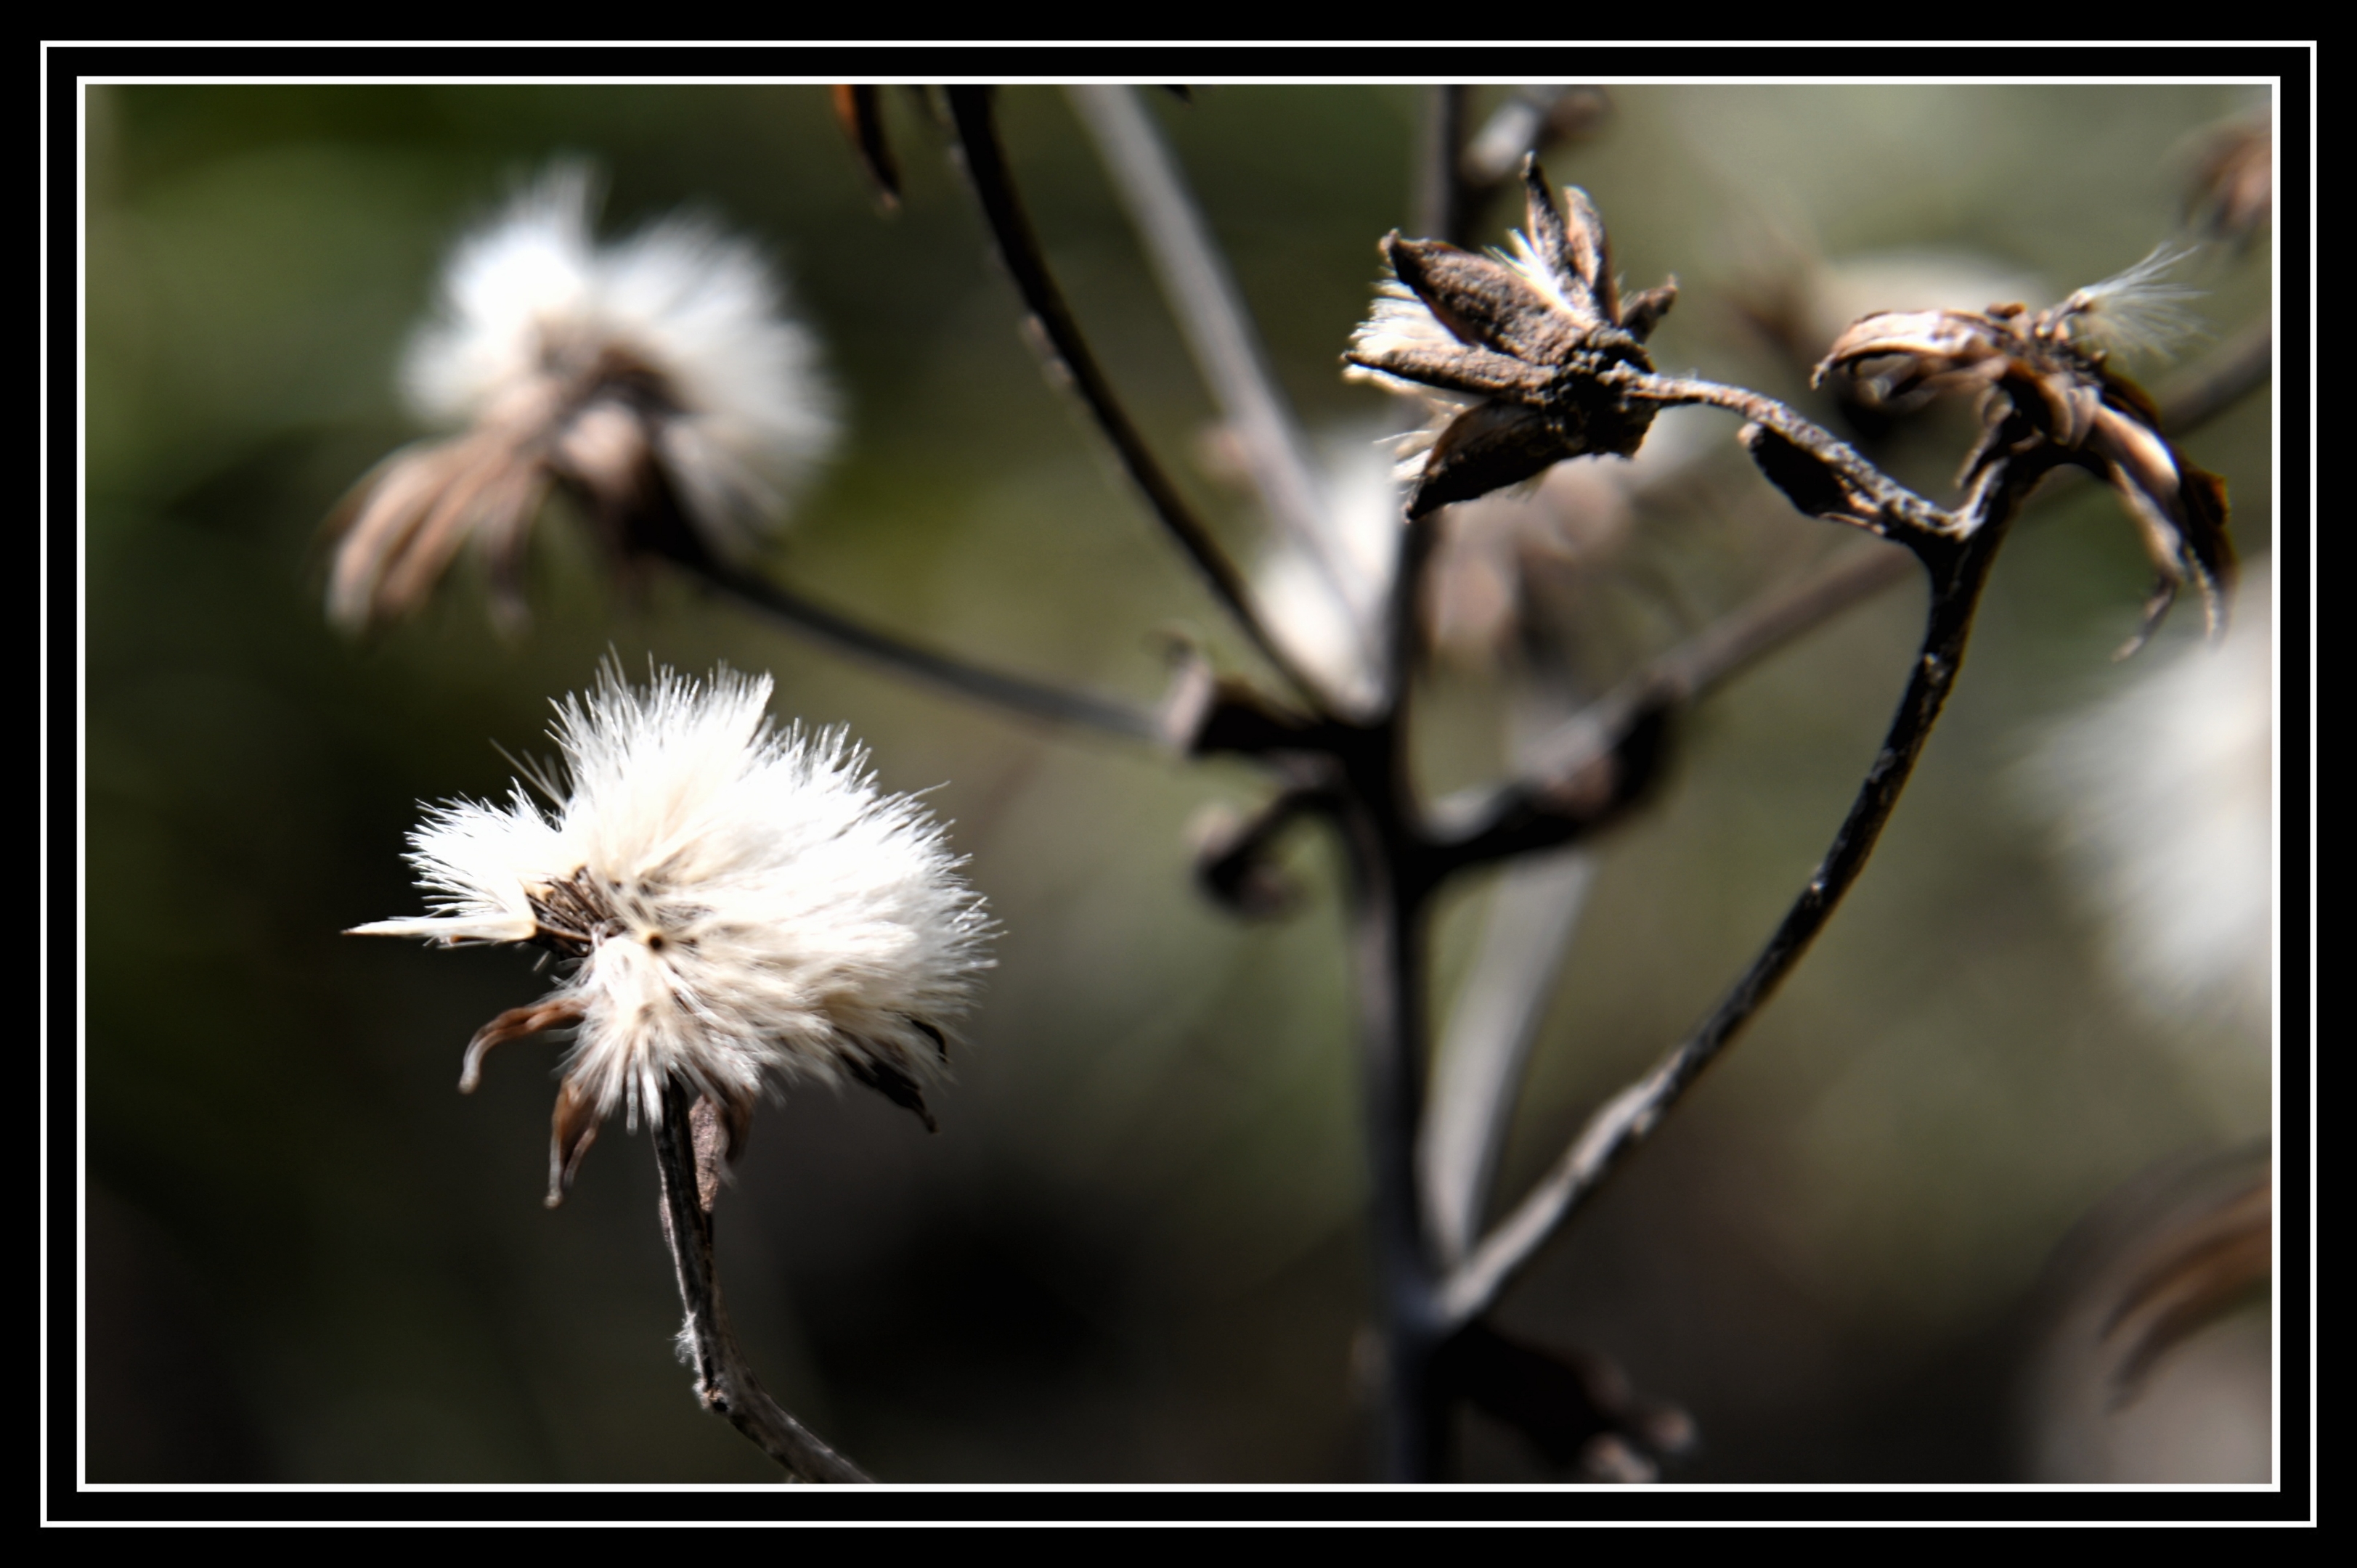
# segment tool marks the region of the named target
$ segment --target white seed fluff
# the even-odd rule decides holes
[[[563,162],[518,195],[493,222],[458,242],[445,270],[438,311],[411,340],[402,386],[414,412],[432,424],[469,426],[574,384],[603,358],[619,357],[651,371],[673,410],[658,422],[665,469],[699,527],[715,545],[730,550],[779,518],[791,489],[830,446],[835,433],[834,397],[822,372],[816,338],[787,311],[784,286],[759,250],[695,216],[673,215],[602,248],[591,238],[595,180],[586,166]]]
[[[2247,593],[2222,645],[2191,647],[2132,676],[2120,691],[2057,724],[2028,761],[2019,780],[2025,800],[2050,821],[2089,908],[2101,918],[2109,957],[2126,993],[2166,1019],[2194,1011],[2225,1010],[2250,1036],[2266,1039],[2272,989],[2274,884],[2274,693],[2267,603],[2264,593]],[[2264,585],[2269,575],[2265,558],[2252,564],[2250,581]]]
[[[597,1111],[654,1114],[666,1075],[678,1075],[715,1100],[739,1107],[786,1078],[925,1080],[937,1071],[943,1026],[968,1010],[986,958],[990,922],[938,824],[914,798],[879,793],[866,754],[841,730],[774,729],[765,712],[772,682],[720,669],[707,683],[657,671],[644,688],[629,685],[609,664],[590,693],[560,701],[552,735],[564,755],[557,775],[533,780],[552,803],[545,811],[520,783],[504,804],[454,800],[428,811],[409,854],[436,912],[360,927],[357,931],[457,943],[541,941],[578,962],[545,1001],[578,1014],[577,1037],[565,1064],[566,1083]]]

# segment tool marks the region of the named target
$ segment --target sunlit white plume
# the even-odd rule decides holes
[[[2167,355],[2202,332],[2202,321],[2189,304],[2204,291],[2170,281],[2170,274],[2195,253],[2196,247],[2163,242],[2140,262],[2112,277],[2076,290],[2057,309],[2057,316],[2067,319],[2072,337],[2115,351],[2134,355]]]
[[[645,688],[630,685],[608,665],[592,692],[556,703],[560,766],[531,778],[545,806],[521,782],[503,804],[457,800],[430,810],[409,854],[435,913],[361,926],[355,933],[425,938],[441,944],[532,942],[556,951],[571,969],[544,999],[494,1019],[470,1045],[462,1088],[471,1088],[482,1052],[503,1041],[563,1025],[578,1026],[557,1108],[550,1201],[554,1202],[605,1115],[658,1115],[664,1079],[676,1075],[721,1106],[739,1130],[763,1088],[796,1077],[862,1082],[927,1118],[921,1093],[947,1053],[943,1028],[968,1009],[983,969],[990,924],[939,826],[912,797],[879,793],[866,756],[841,730],[774,729],[765,714],[771,682],[720,671],[706,683],[658,670]]]

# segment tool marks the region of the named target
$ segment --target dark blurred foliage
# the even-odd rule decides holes
[[[1028,353],[973,210],[911,98],[887,94],[905,199],[882,219],[819,87],[93,87],[88,228],[88,1470],[92,1480],[757,1481],[770,1466],[691,1400],[644,1144],[614,1129],[562,1210],[543,1210],[549,1046],[509,1047],[472,1100],[452,1090],[473,1026],[537,990],[527,959],[340,938],[344,927],[419,908],[399,857],[420,800],[496,791],[600,656],[773,671],[779,714],[853,726],[892,789],[929,789],[1006,930],[937,1137],[872,1096],[803,1093],[764,1113],[719,1217],[722,1274],[754,1363],[789,1405],[877,1475],[899,1480],[1339,1480],[1366,1470],[1348,1362],[1364,1294],[1356,1106],[1328,856],[1309,842],[1295,854],[1313,896],[1284,924],[1232,924],[1190,890],[1185,822],[1206,800],[1252,801],[1254,779],[1010,724],[841,662],[670,580],[619,594],[561,517],[539,532],[530,632],[502,641],[463,571],[420,620],[355,646],[324,624],[317,523],[354,478],[407,437],[391,372],[449,239],[555,153],[587,154],[611,172],[607,231],[693,202],[775,250],[847,393],[848,440],[769,564],[832,603],[991,660],[1151,700],[1170,625],[1247,658]],[[2045,499],[2001,564],[1952,712],[1865,883],[1762,1023],[1501,1310],[1518,1339],[1600,1351],[1696,1418],[1703,1445],[1679,1479],[1995,1480],[2014,1309],[2055,1240],[2107,1188],[2172,1149],[2266,1127],[2264,1041],[2186,1042],[2124,1006],[2005,780],[2038,724],[2134,676],[2104,659],[2134,623],[2147,577],[2134,535],[2098,486]],[[1801,368],[1746,325],[1736,298],[1807,255],[1964,248],[2066,291],[2141,257],[2179,210],[2172,145],[2244,103],[2241,89],[1615,89],[1611,118],[1551,170],[1595,193],[1628,277],[1682,279],[1656,359],[1806,400]],[[1701,709],[1658,803],[1609,842],[1595,907],[1565,972],[1502,1174],[1519,1191],[1592,1104],[1695,1020],[1791,897],[1871,756],[1914,639],[1911,587],[1832,626]],[[1398,419],[1336,370],[1376,272],[1376,239],[1407,219],[1416,90],[1222,88],[1155,102],[1312,428]],[[1028,88],[1003,97],[1009,147],[1077,310],[1147,432],[1183,470],[1211,409],[1062,98]],[[1641,535],[1625,576],[1655,625],[1689,630],[1832,542],[1751,481],[1725,428],[1729,510]],[[2246,555],[2272,537],[2265,394],[2190,438],[2188,455],[2229,478]],[[1495,757],[1495,703],[1467,676],[1437,676],[1426,711],[1435,783],[1462,782]],[[1466,1475],[1535,1480],[1557,1474],[1503,1429],[1466,1418]],[[2266,314],[2266,248],[2204,280],[2220,330]],[[1890,460],[1930,487],[1964,449],[1946,424]],[[1191,471],[1187,478],[1247,558],[1259,522]],[[1452,914],[1440,941],[1443,998],[1478,922]]]

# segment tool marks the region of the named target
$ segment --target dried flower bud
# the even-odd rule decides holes
[[[1426,397],[1442,410],[1443,424],[1402,474],[1416,485],[1408,505],[1411,517],[1523,481],[1568,456],[1636,452],[1654,414],[1653,406],[1626,394],[1628,375],[1653,369],[1641,342],[1674,298],[1674,283],[1621,300],[1612,272],[1603,223],[1584,190],[1566,188],[1568,214],[1559,209],[1534,157],[1524,162],[1528,233],[1511,236],[1512,252],[1480,256],[1442,242],[1386,236],[1382,248],[1392,271],[1344,360],[1355,376]]]
[[[2158,432],[2158,413],[2141,390],[2107,368],[2107,348],[2154,347],[2186,329],[2185,290],[2165,281],[2167,273],[2185,253],[2162,249],[2116,277],[2074,293],[2061,304],[2033,315],[2022,305],[1990,306],[1986,311],[1935,310],[1870,315],[1851,325],[1815,369],[1816,382],[1835,372],[1868,386],[1883,403],[1901,410],[1942,395],[1977,395],[1986,433],[1964,467],[1962,482],[1974,489],[1993,480],[2008,460],[2038,456],[2086,468],[2110,482],[2136,523],[2158,577],[2132,650],[2147,638],[2186,583],[2199,588],[2212,633],[2221,630],[2234,569],[2223,480],[2187,462]]]
[[[774,731],[764,714],[771,682],[720,671],[708,684],[659,671],[645,690],[631,687],[608,665],[592,693],[561,702],[554,735],[566,760],[555,778],[533,777],[554,809],[544,812],[518,784],[504,806],[457,800],[434,809],[411,836],[411,862],[436,905],[433,916],[371,923],[353,933],[426,938],[447,947],[475,942],[533,943],[560,954],[571,971],[547,997],[494,1018],[469,1043],[460,1089],[470,1090],[490,1047],[547,1029],[577,1026],[554,1111],[549,1203],[557,1203],[604,1118],[623,1107],[631,1122],[661,1115],[663,1080],[677,1076],[717,1106],[737,1146],[762,1089],[780,1078],[853,1079],[931,1122],[920,1091],[947,1054],[943,1026],[965,1011],[980,977],[990,921],[961,877],[942,830],[911,797],[882,795],[845,732]]]
[[[591,176],[579,166],[560,166],[516,199],[496,222],[457,246],[444,276],[442,313],[413,340],[404,377],[408,400],[420,416],[462,433],[397,451],[351,490],[328,525],[339,538],[328,596],[331,618],[355,629],[416,608],[469,537],[485,553],[500,608],[520,617],[524,544],[548,489],[560,487],[578,499],[617,559],[665,556],[694,561],[738,555],[781,513],[787,490],[830,445],[835,428],[811,333],[781,310],[780,283],[752,246],[677,216],[615,245],[597,247],[590,240]]]

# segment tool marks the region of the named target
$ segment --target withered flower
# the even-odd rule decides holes
[[[1994,305],[1984,311],[1934,310],[1871,315],[1856,322],[1836,340],[1813,374],[1817,383],[1835,372],[1851,378],[1887,406],[1905,410],[1943,395],[1977,395],[1985,431],[1959,478],[1972,496],[2000,474],[2009,460],[2042,458],[2086,468],[2110,483],[2135,522],[2158,577],[2130,651],[2147,638],[2183,585],[2191,583],[2202,596],[2209,629],[2221,630],[2234,570],[2223,479],[2190,463],[2158,433],[2159,413],[2143,392],[2107,366],[2108,348],[2151,346],[2185,328],[2180,302],[2190,292],[2166,283],[2165,274],[2184,254],[2160,249],[2116,278],[2078,291],[2056,306],[2032,314],[2021,304]]]
[[[403,448],[359,482],[328,523],[339,539],[328,593],[330,618],[355,630],[416,608],[470,537],[487,557],[497,608],[520,618],[524,549],[533,520],[552,488],[570,493],[616,558],[729,559],[780,516],[787,490],[828,446],[835,428],[812,334],[781,310],[781,285],[753,247],[694,219],[674,216],[614,245],[591,241],[592,177],[585,167],[563,164],[520,195],[494,222],[457,245],[446,270],[440,312],[412,341],[404,374],[405,398],[421,419],[461,433]]]
[[[1410,517],[1521,482],[1569,456],[1636,452],[1653,417],[1654,405],[1629,396],[1629,381],[1653,370],[1642,342],[1675,297],[1674,281],[1622,297],[1613,276],[1603,222],[1584,190],[1566,187],[1563,211],[1534,157],[1524,162],[1528,232],[1511,235],[1511,253],[1475,254],[1440,242],[1386,236],[1382,248],[1392,271],[1343,360],[1355,376],[1429,399],[1446,421],[1402,476],[1414,480]]]
[[[721,670],[707,682],[657,671],[647,687],[630,686],[609,664],[593,692],[556,704],[561,768],[532,775],[545,808],[518,785],[504,804],[457,800],[430,810],[408,855],[436,912],[360,926],[353,933],[423,938],[442,945],[524,942],[555,953],[565,977],[541,1000],[503,1013],[479,1030],[467,1050],[460,1089],[474,1088],[483,1054],[496,1045],[561,1026],[576,1030],[554,1107],[548,1203],[557,1204],[606,1116],[660,1117],[665,1079],[678,1077],[715,1104],[736,1148],[763,1089],[793,1078],[864,1083],[931,1123],[921,1091],[947,1053],[944,1029],[970,1006],[992,926],[938,824],[914,798],[879,792],[864,751],[841,730],[774,729],[765,713],[772,683]]]

